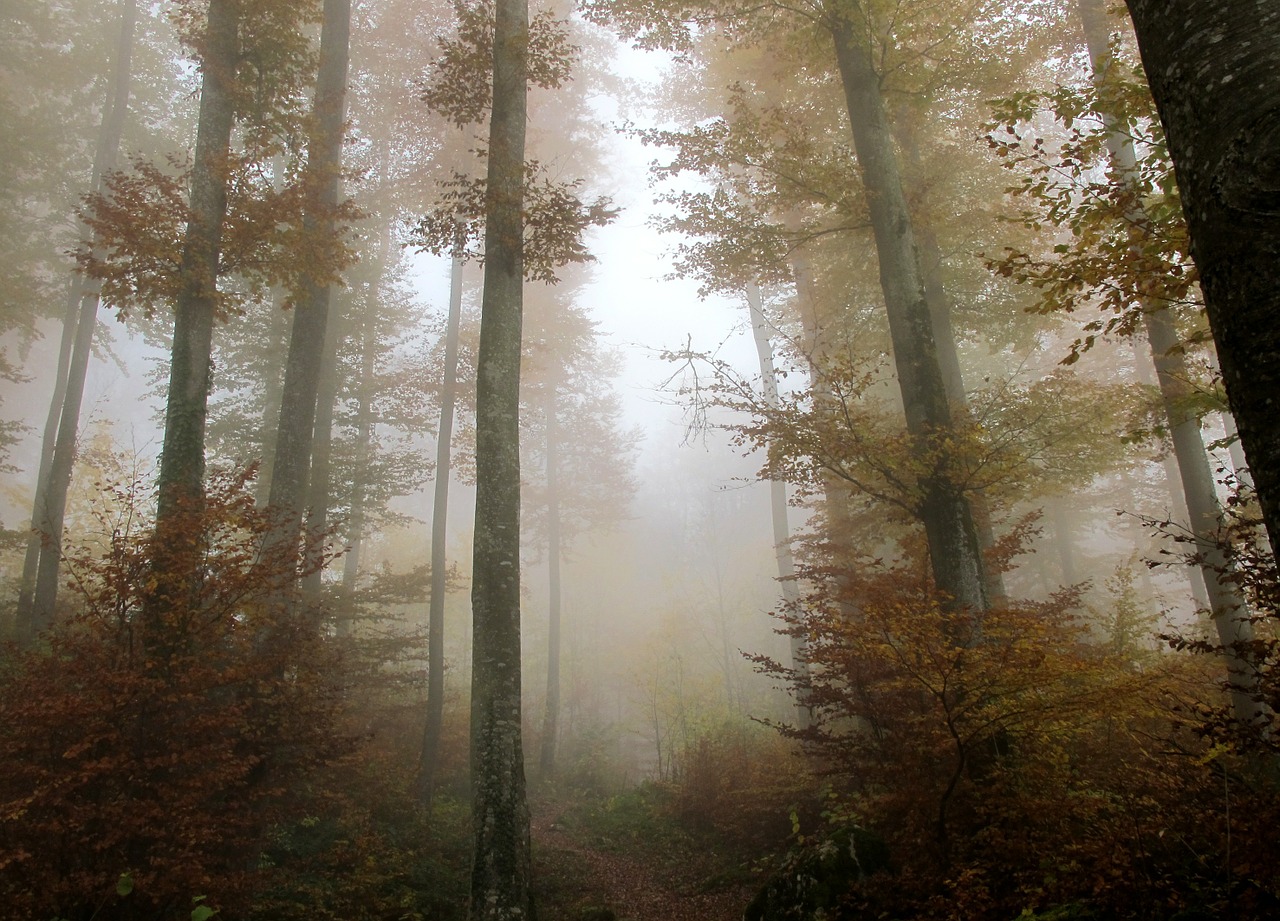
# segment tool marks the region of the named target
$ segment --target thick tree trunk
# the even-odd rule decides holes
[[[1127,0],[1144,64],[1175,168],[1227,394],[1257,491],[1272,548],[1280,548],[1280,427],[1274,423],[1280,403],[1280,5],[1271,0]]]
[[[279,415],[268,507],[273,517],[273,530],[268,542],[268,552],[285,553],[298,546],[307,496],[316,424],[317,403],[329,320],[332,285],[317,278],[321,268],[306,266],[294,314]],[[351,13],[350,0],[324,0],[319,69],[313,109],[316,129],[309,146],[306,179],[309,202],[303,224],[304,236],[316,239],[332,238],[336,232],[334,213],[339,203]]]
[[[444,636],[447,560],[447,519],[451,469],[451,445],[457,393],[457,377],[463,280],[465,230],[460,222],[455,230],[450,280],[450,294],[445,343],[445,351],[437,445],[431,540],[431,579],[428,621],[428,680],[427,709],[423,744],[419,765],[419,797],[429,805],[433,797],[440,744],[443,730],[444,694]]]
[[[78,275],[71,285],[61,339],[55,388],[45,426],[32,515],[32,529],[24,562],[17,614],[19,639],[26,642],[53,623],[61,559],[63,525],[67,499],[76,452],[80,413],[99,305],[99,283]],[[101,193],[105,178],[116,166],[131,94],[132,54],[137,18],[137,0],[122,0],[110,96],[104,109],[91,175],[91,191]]]
[[[932,454],[930,442],[952,428],[952,419],[937,355],[918,254],[880,84],[860,4],[852,1],[827,12],[851,125],[854,145],[866,192],[875,240],[896,368],[909,432]],[[982,613],[988,606],[983,563],[969,501],[944,470],[939,470],[921,483],[924,489],[920,512],[925,528],[935,583],[957,609]]]
[[[785,481],[769,480],[771,514],[775,557],[783,599],[788,611],[794,611],[799,598],[799,590],[790,542],[791,538],[788,517],[788,507]],[[779,410],[780,402],[770,334],[763,310],[761,293],[757,285],[749,284],[745,291],[749,309],[761,378],[761,383],[765,404],[772,410]],[[809,671],[804,638],[793,634],[790,638],[791,669],[800,680],[801,688],[808,684]],[[797,714],[803,727],[808,727],[812,714],[802,697],[797,702]]]
[[[529,815],[523,764],[520,651],[520,552],[519,384],[521,349],[523,257],[523,184],[527,82],[528,0],[496,0],[492,108],[489,137],[484,283],[477,381],[476,438],[476,501],[473,568],[473,652],[471,718],[471,759],[474,847],[470,910],[472,921],[510,921],[532,917]]]
[[[562,603],[561,558],[562,552],[558,460],[558,439],[556,391],[553,383],[549,389],[546,411],[546,441],[545,468],[548,500],[548,590],[549,616],[546,697],[539,757],[539,775],[545,781],[554,775],[560,711],[560,676]]]
[[[1224,521],[1198,417],[1187,408],[1191,377],[1171,312],[1162,304],[1147,299],[1143,304],[1144,321],[1170,431],[1190,525],[1215,627],[1226,658],[1234,715],[1245,724],[1262,720],[1264,711],[1258,697],[1258,676],[1243,657],[1243,647],[1254,639],[1250,612],[1232,574],[1233,564],[1224,544]],[[1105,8],[1100,0],[1079,0],[1079,7],[1095,77],[1100,80],[1111,63]],[[1131,136],[1126,127],[1103,112],[1108,132],[1108,147],[1116,182],[1135,183],[1137,164]],[[1128,218],[1135,247],[1140,247],[1149,221],[1140,204],[1135,204]],[[1280,40],[1280,21],[1278,17],[1276,38]]]
[[[170,608],[185,606],[193,589],[200,546],[207,404],[211,383],[213,326],[216,312],[217,280],[227,202],[228,164],[234,109],[232,86],[238,61],[240,6],[238,0],[211,0],[201,58],[202,84],[190,200],[191,217],[185,235],[181,268],[181,285],[177,299],[163,442],[160,460],[153,560],[156,589],[148,604],[148,616],[153,623]]]

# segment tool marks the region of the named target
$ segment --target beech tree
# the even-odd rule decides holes
[[[1273,549],[1280,546],[1280,429],[1274,423],[1274,395],[1280,387],[1280,325],[1275,322],[1280,296],[1275,274],[1280,254],[1280,215],[1275,204],[1277,140],[1280,130],[1280,9],[1265,0],[1203,3],[1188,0],[1127,0],[1144,66],[1169,145],[1224,382],[1262,508],[1263,517]]]
[[[485,264],[476,402],[476,499],[473,574],[473,668],[471,702],[471,756],[473,832],[475,837],[469,917],[477,921],[510,921],[532,917],[530,835],[523,760],[520,649],[520,529],[519,394],[523,279],[525,123],[529,32],[527,0],[495,0],[485,225]]]
[[[280,548],[295,546],[300,534],[310,466],[323,359],[326,353],[332,287],[331,274],[342,265],[326,265],[319,260],[333,253],[332,239],[339,233],[336,213],[339,205],[351,21],[350,0],[324,0],[319,68],[313,108],[314,125],[309,147],[305,181],[309,192],[302,230],[303,238],[320,237],[320,245],[303,257],[307,259],[293,313],[293,323],[283,384],[268,506],[278,518],[276,542]]]

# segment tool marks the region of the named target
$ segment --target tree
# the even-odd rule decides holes
[[[76,449],[81,403],[97,321],[99,290],[94,280],[78,277],[72,285],[63,326],[63,341],[37,475],[37,483],[16,616],[19,636],[26,642],[53,622],[62,550],[62,536],[66,503]],[[105,178],[115,167],[129,105],[131,90],[131,62],[138,11],[136,2],[126,0],[120,4],[119,35],[114,56],[111,95],[103,116],[93,160],[91,193],[101,193]]]
[[[476,921],[510,921],[532,917],[529,815],[523,763],[520,651],[520,525],[519,398],[524,232],[524,159],[529,29],[527,0],[496,0],[485,220],[485,263],[476,404],[476,499],[473,572],[473,666],[471,708],[471,754],[473,831],[475,838],[469,917]]]
[[[1276,274],[1280,259],[1280,211],[1276,205],[1276,153],[1280,136],[1280,8],[1264,0],[1204,3],[1193,0],[1127,0],[1144,66],[1173,160],[1209,319],[1231,408],[1255,483],[1272,548],[1280,548],[1280,428],[1274,424],[1274,395],[1280,388],[1280,288]]]
[[[523,527],[531,557],[543,556],[547,565],[548,621],[546,691],[538,758],[539,776],[545,780],[554,775],[561,722],[561,667],[563,640],[563,564],[570,559],[574,545],[584,534],[605,532],[624,518],[636,485],[632,478],[633,452],[640,433],[620,427],[621,405],[609,382],[618,372],[618,356],[601,348],[596,327],[574,298],[586,279],[585,272],[568,272],[558,286],[536,286],[529,294],[524,338],[522,452],[525,462]]]
[[[427,715],[419,767],[419,797],[429,805],[434,791],[434,779],[443,724],[444,682],[444,622],[447,521],[447,507],[451,469],[453,426],[456,401],[462,297],[463,251],[465,244],[465,227],[459,221],[451,263],[450,289],[441,390],[431,534],[431,584],[429,597],[428,634],[429,649]]]
[[[304,241],[316,241],[302,257],[306,262],[294,310],[292,331],[283,385],[268,504],[278,518],[276,539],[282,547],[296,545],[301,529],[316,426],[316,409],[326,349],[333,275],[345,261],[341,248],[333,245],[339,233],[338,218],[351,21],[350,0],[324,0],[320,60],[313,110],[314,124],[309,149],[305,181],[309,192],[302,230]]]
[[[1078,9],[1093,70],[1093,85],[1084,92],[1062,86],[1043,99],[1067,134],[1057,151],[1040,138],[1030,143],[1025,131],[1012,124],[992,135],[995,148],[1010,166],[1025,166],[1028,172],[1018,190],[1034,202],[1024,220],[1030,225],[1070,229],[1070,242],[1055,242],[1053,255],[1042,260],[1008,248],[998,270],[1035,286],[1041,298],[1037,310],[1073,310],[1088,299],[1096,300],[1106,317],[1090,319],[1066,360],[1073,363],[1101,331],[1144,337],[1148,343],[1160,395],[1161,427],[1171,439],[1177,481],[1188,512],[1187,525],[1228,669],[1236,716],[1243,724],[1257,722],[1261,714],[1256,675],[1244,659],[1253,638],[1251,616],[1238,583],[1201,427],[1206,400],[1196,394],[1196,376],[1189,357],[1195,332],[1199,300],[1172,177],[1141,75],[1128,79],[1123,59],[1113,51],[1104,5],[1093,0],[1079,0]],[[1000,107],[1009,113],[1040,97],[1024,93]],[[1100,164],[1109,167],[1105,181],[1094,178]]]

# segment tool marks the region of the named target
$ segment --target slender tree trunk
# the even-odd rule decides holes
[[[36,629],[32,618],[36,578],[42,549],[46,537],[39,524],[47,518],[47,495],[51,463],[66,392],[68,371],[79,314],[79,296],[84,279],[76,273],[69,279],[53,390],[42,436],[41,449],[32,509],[14,623],[14,636],[21,642],[28,643]]]
[[[239,0],[211,0],[201,58],[202,84],[190,200],[191,217],[185,235],[177,300],[163,443],[160,460],[153,560],[156,587],[148,603],[148,618],[154,626],[168,609],[185,607],[196,585],[197,559],[202,543],[204,453],[208,395],[211,387],[212,338],[217,296],[217,279],[227,202],[228,165],[234,112],[232,87],[239,55]]]
[[[451,445],[457,393],[457,377],[463,280],[465,230],[461,222],[456,226],[450,280],[450,294],[445,343],[444,375],[441,386],[440,420],[438,429],[431,539],[431,579],[428,622],[428,687],[426,720],[419,766],[419,797],[429,805],[433,797],[440,744],[443,728],[444,696],[444,633],[447,565],[447,517],[451,470]]]
[[[853,141],[868,200],[896,368],[909,433],[930,453],[936,453],[930,442],[953,427],[938,357],[911,220],[903,191],[898,162],[861,4],[853,0],[827,12],[852,130]],[[969,501],[943,469],[924,479],[920,513],[926,532],[935,583],[957,609],[979,614],[988,607],[983,563]]]
[[[323,564],[329,526],[329,507],[331,499],[333,424],[341,379],[338,357],[340,343],[344,340],[344,330],[348,323],[339,313],[328,325],[323,348],[323,370],[317,397],[306,506],[307,512],[304,540],[304,575],[301,585],[302,602],[313,611],[319,603],[323,582]]]
[[[267,544],[269,552],[287,553],[299,543],[307,495],[316,425],[317,402],[329,319],[332,285],[318,276],[324,269],[306,264],[294,315],[282,394],[268,505],[273,518],[273,530]],[[308,204],[303,223],[304,237],[328,241],[337,233],[334,214],[339,202],[350,30],[350,0],[324,0],[319,68],[314,103],[315,132],[310,141],[306,175]]]
[[[1275,424],[1280,386],[1280,5],[1271,0],[1127,0],[1143,61],[1169,145],[1227,394],[1255,484],[1272,548],[1280,548],[1280,427]]]
[[[361,375],[358,389],[356,419],[356,451],[347,529],[348,538],[344,556],[340,595],[341,601],[335,612],[335,628],[339,636],[347,636],[352,632],[365,526],[368,483],[366,471],[371,460],[374,423],[372,405],[377,339],[375,328],[378,306],[378,284],[376,280],[370,284],[363,318]],[[381,267],[375,278],[381,279]]]
[[[19,640],[26,642],[53,623],[61,559],[63,529],[67,499],[76,452],[80,413],[96,324],[100,284],[78,275],[71,284],[60,344],[57,377],[44,432],[32,517],[32,529],[25,558],[17,612]],[[132,53],[137,19],[137,0],[120,0],[120,31],[117,41],[110,97],[105,106],[91,173],[91,191],[102,192],[104,179],[116,166],[131,94]]]
[[[1258,695],[1258,675],[1244,658],[1243,647],[1254,639],[1250,612],[1232,574],[1233,564],[1224,543],[1224,521],[1201,431],[1199,417],[1186,406],[1191,392],[1189,371],[1172,315],[1164,305],[1145,298],[1143,305],[1144,321],[1169,426],[1191,530],[1210,605],[1212,617],[1226,659],[1234,713],[1245,724],[1262,720],[1264,711]],[[1102,80],[1111,62],[1105,7],[1100,0],[1078,0],[1095,79]],[[1103,112],[1108,134],[1108,148],[1116,181],[1134,185],[1137,167],[1135,151],[1127,127]],[[1135,248],[1141,246],[1150,222],[1140,204],[1134,204],[1128,217]],[[1276,39],[1280,41],[1280,17],[1277,21]]]
[[[1163,452],[1161,463],[1166,490],[1169,498],[1168,519],[1183,528],[1190,529],[1190,518],[1181,482],[1178,462],[1172,453]],[[1200,566],[1189,562],[1184,569],[1192,599],[1197,610],[1211,610],[1211,605]],[[1145,349],[1135,342],[1135,369],[1137,380],[1144,386],[1157,387],[1149,340]],[[1130,507],[1137,507],[1135,501],[1130,503]],[[1137,495],[1131,487],[1130,495]]]
[[[510,921],[532,917],[529,815],[523,764],[520,655],[520,552],[519,380],[521,353],[523,257],[523,184],[527,82],[528,0],[496,0],[492,108],[489,137],[484,285],[478,367],[476,425],[476,502],[473,569],[473,649],[471,723],[471,766],[475,846],[472,873],[470,917],[474,921]]]
[[[554,776],[557,738],[559,729],[562,596],[561,573],[561,534],[558,453],[559,433],[557,423],[556,389],[553,383],[549,389],[546,411],[546,439],[545,470],[548,499],[548,568],[549,614],[546,698],[539,759],[540,778],[547,780]]]
[[[260,432],[261,454],[261,467],[255,489],[255,502],[264,508],[269,500],[277,437],[279,428],[283,386],[283,368],[274,366],[264,370],[264,407]],[[290,316],[282,309],[283,292],[277,288],[271,293],[271,314],[266,335],[270,343],[268,354],[273,355],[286,354],[291,334]]]
[[[791,538],[788,517],[788,507],[785,481],[773,479],[769,481],[771,514],[776,565],[784,603],[790,612],[794,612],[799,598],[799,590],[790,542]],[[771,341],[758,285],[749,284],[745,291],[751,318],[753,334],[761,376],[763,394],[766,405],[776,412],[780,405]],[[799,677],[801,689],[808,685],[809,671],[805,641],[801,635],[791,635],[790,640],[791,670]],[[797,714],[804,728],[811,722],[812,714],[802,694],[797,701]]]

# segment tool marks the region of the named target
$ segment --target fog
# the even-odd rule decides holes
[[[0,537],[0,839],[0,890],[23,918],[170,917],[530,918],[572,918],[1155,917],[1265,917],[1277,897],[1274,867],[1275,574],[1256,432],[1190,246],[1186,169],[1140,70],[1149,39],[1099,0],[776,4],[535,4],[528,47],[519,3],[361,2],[15,0],[0,45]],[[492,89],[521,73],[527,110]],[[432,526],[443,527],[444,572],[432,567]]]

